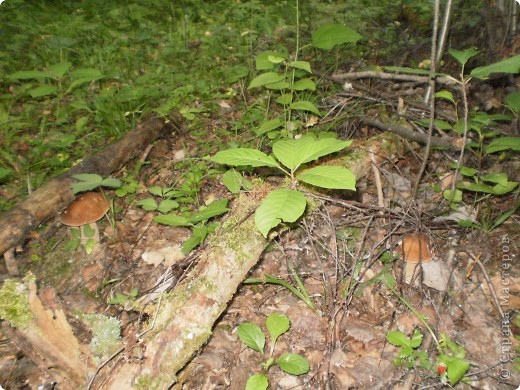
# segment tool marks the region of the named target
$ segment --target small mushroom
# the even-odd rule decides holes
[[[90,238],[94,240],[94,245],[99,242],[99,230],[95,222],[102,218],[109,209],[109,205],[105,198],[102,194],[95,192],[86,192],[81,195],[70,204],[61,216],[61,222],[65,225],[80,228],[81,242],[86,245]],[[88,237],[85,233],[83,228],[86,224],[95,232]],[[92,252],[92,247],[90,250],[86,247],[87,253]]]
[[[405,274],[404,274],[406,283],[411,283],[416,275],[416,271],[420,269],[421,264],[431,261],[433,257],[430,248],[429,240],[428,236],[422,233],[409,233],[404,236],[402,240],[401,247],[403,258],[406,262],[405,269]]]

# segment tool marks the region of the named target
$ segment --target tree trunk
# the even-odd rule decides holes
[[[178,129],[180,122],[179,115],[173,115],[169,122],[156,118],[144,121],[128,133],[120,140],[110,145],[99,153],[87,158],[64,173],[58,176],[31,194],[28,198],[0,216],[0,254],[24,241],[29,234],[47,219],[65,207],[75,199],[71,189],[73,181],[72,175],[83,173],[98,174],[105,177],[118,170],[129,161],[139,155],[144,145],[151,143],[167,131],[173,129]]]

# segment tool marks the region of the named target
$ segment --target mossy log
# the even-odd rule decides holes
[[[207,247],[184,280],[171,292],[164,294],[146,309],[150,317],[148,328],[143,330],[131,344],[123,346],[114,357],[96,368],[92,364],[94,358],[70,330],[70,326],[57,306],[51,311],[44,308],[33,292],[24,321],[29,321],[23,326],[5,315],[1,315],[14,326],[8,328],[10,337],[15,340],[22,351],[44,370],[48,370],[50,365],[60,388],[117,389],[167,389],[177,382],[176,375],[209,338],[214,324],[223,312],[252,267],[257,263],[269,241],[260,234],[254,222],[254,211],[271,188],[264,184],[247,193],[243,193],[232,202],[232,208],[217,231],[208,240]],[[393,160],[401,155],[404,143],[401,138],[393,134],[382,134],[364,142],[357,142],[344,154],[329,163],[341,164],[354,171],[358,180],[370,171],[371,161]],[[139,359],[132,358],[137,352]]]
[[[253,193],[240,195],[233,203],[233,207],[222,226],[211,238],[207,249],[187,278],[172,291],[157,301],[149,313],[158,313],[156,318],[152,318],[153,329],[144,336],[144,349],[143,360],[136,363],[128,361],[112,370],[107,368],[105,373],[99,373],[93,388],[102,389],[169,389],[176,381],[176,375],[207,340],[211,334],[213,325],[224,311],[243,280],[259,259],[268,242],[260,233],[255,225],[253,212],[270,189],[266,188],[257,188]],[[376,161],[392,160],[403,152],[404,143],[401,138],[393,134],[382,134],[362,143],[357,143],[358,147],[351,147],[345,155],[335,160],[355,172],[358,179],[370,172],[372,152],[377,156]]]
[[[168,122],[157,118],[145,120],[128,133],[120,140],[110,145],[103,150],[92,156],[85,158],[79,163],[35,191],[26,199],[8,211],[0,215],[0,255],[24,241],[32,231],[49,218],[74,200],[74,195],[70,187],[74,180],[72,176],[77,174],[84,173],[98,174],[105,177],[122,168],[126,163],[140,154],[143,149],[143,145],[148,145],[166,132],[180,127],[179,114],[173,114]]]
[[[37,295],[36,285],[34,276],[29,275],[20,283],[10,279],[0,292],[0,312],[6,321],[2,323],[3,332],[8,336],[11,341],[45,373],[49,375],[59,384],[59,389],[70,390],[81,388],[85,380],[85,372],[94,370],[93,361],[89,357],[89,350],[87,345],[80,344],[73,332],[72,328],[67,319],[65,313],[56,301],[53,288],[49,288]]]

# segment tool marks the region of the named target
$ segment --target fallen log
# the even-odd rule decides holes
[[[120,169],[126,163],[137,156],[142,151],[142,147],[154,141],[167,131],[180,128],[180,116],[174,113],[168,121],[157,118],[145,120],[119,140],[91,157],[87,157],[82,161],[35,191],[26,199],[8,211],[0,215],[0,255],[5,253],[9,249],[24,241],[32,231],[75,199],[71,187],[74,180],[71,176],[82,173],[98,174],[105,177]]]
[[[241,194],[234,202],[232,209],[219,230],[210,239],[207,249],[185,280],[170,293],[166,294],[148,309],[152,328],[143,338],[143,350],[142,359],[137,362],[128,360],[112,369],[107,368],[98,374],[93,383],[92,389],[131,389],[135,388],[158,389],[169,389],[175,383],[178,371],[184,367],[211,335],[213,325],[222,314],[248,272],[258,261],[268,242],[260,233],[255,225],[253,213],[270,188],[260,188],[249,194]],[[379,135],[357,145],[352,152],[348,153],[334,161],[334,165],[341,164],[354,171],[358,180],[370,171],[372,154],[376,155],[379,161],[391,160],[403,153],[404,141],[398,136],[388,133]]]
[[[23,353],[30,357],[39,367],[46,370],[52,365],[52,373],[59,382],[60,388],[117,389],[167,389],[177,382],[177,374],[211,336],[213,325],[222,314],[252,267],[258,262],[269,241],[261,235],[256,227],[253,212],[271,188],[266,184],[261,184],[249,193],[244,193],[232,202],[232,208],[218,230],[209,237],[206,248],[183,281],[170,292],[161,294],[159,299],[144,308],[149,317],[148,323],[137,336],[132,338],[114,354],[96,368],[92,363],[94,356],[71,330],[71,326],[52,296],[46,299],[49,310],[36,298],[34,284],[27,280],[21,282],[25,287],[16,285],[11,290],[19,302],[18,311],[24,314],[25,322],[21,326],[11,318],[11,311],[5,313],[4,331],[17,343]],[[387,132],[362,142],[356,142],[350,151],[327,163],[345,166],[355,172],[358,180],[369,172],[373,161],[391,161],[403,154],[405,142],[398,136]]]

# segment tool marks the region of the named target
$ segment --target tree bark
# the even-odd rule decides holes
[[[42,223],[59,210],[65,207],[75,199],[71,187],[74,180],[71,176],[82,173],[91,173],[106,176],[118,170],[129,161],[134,158],[142,151],[143,145],[149,144],[169,130],[180,128],[180,118],[179,114],[173,114],[168,122],[157,118],[148,119],[129,132],[120,140],[110,145],[95,155],[86,158],[81,162],[35,191],[26,199],[8,211],[0,215],[0,255],[10,248],[24,241],[28,235]]]

